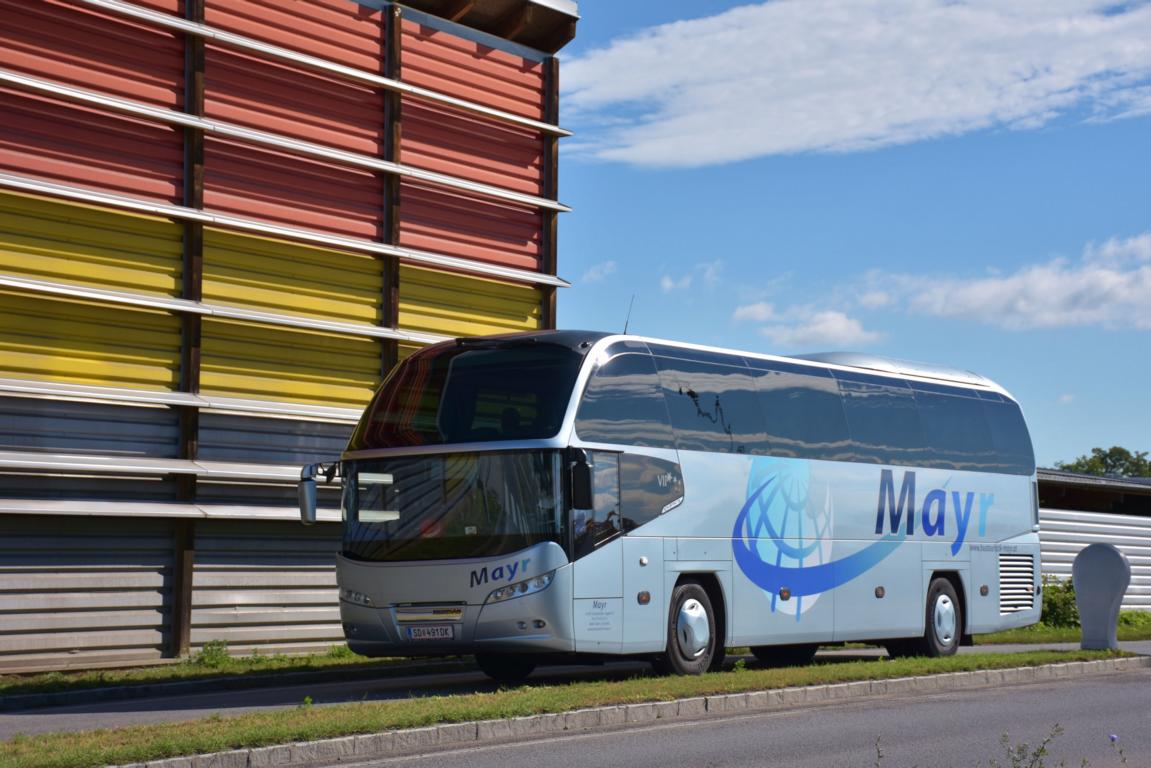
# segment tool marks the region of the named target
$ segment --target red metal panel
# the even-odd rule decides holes
[[[535,270],[539,268],[541,226],[540,212],[535,208],[465,196],[404,180],[401,186],[400,209],[400,245],[408,247],[525,269]]]
[[[402,79],[408,83],[425,87],[534,119],[544,119],[544,81],[542,64],[406,20],[403,25]]]
[[[181,108],[185,42],[182,35],[151,27],[146,24],[77,4],[52,1],[0,0],[0,66],[56,81],[172,108]],[[177,2],[161,2],[166,10],[176,10]]]
[[[380,91],[341,78],[326,76],[279,61],[255,57],[209,44],[207,48],[205,109],[206,116],[364,154],[378,155],[382,152],[384,100]]]
[[[540,132],[415,99],[404,98],[402,116],[403,134],[401,160],[406,164],[534,195],[541,194],[544,145]]]
[[[356,237],[379,239],[383,193],[382,180],[372,172],[304,158],[291,154],[208,137],[205,143],[205,180],[204,203],[206,209]]]
[[[292,0],[206,0],[206,24],[348,66],[379,74],[383,72],[384,45],[382,11],[350,0]]]
[[[102,114],[92,109],[70,105],[8,89],[0,89],[0,164],[4,171],[86,186],[128,195],[180,203],[182,191],[183,130],[146,121]]]

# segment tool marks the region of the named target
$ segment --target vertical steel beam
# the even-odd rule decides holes
[[[540,271],[547,275],[556,276],[558,269],[558,212],[551,210],[541,210],[541,258]],[[540,134],[544,145],[541,197],[558,200],[558,175],[559,137],[553,134]],[[544,121],[553,124],[559,124],[559,60],[553,56],[544,61]],[[556,298],[557,290],[554,286],[543,286],[541,302],[541,326],[546,329],[555,329],[557,321]]]
[[[175,556],[172,584],[171,617],[171,634],[167,651],[170,656],[184,656],[190,651],[194,553],[194,522],[182,521],[177,524],[174,538]],[[202,299],[204,226],[198,222],[184,221],[181,297],[197,302]],[[185,35],[184,111],[190,115],[204,116],[205,40],[199,35]],[[184,206],[202,210],[204,193],[204,134],[199,128],[185,127],[184,132]],[[181,318],[181,355],[180,390],[196,394],[200,386],[202,323],[199,314],[185,313]],[[179,456],[185,459],[196,459],[198,454],[199,408],[181,407],[179,414]],[[187,501],[195,500],[197,492],[195,475],[182,475],[177,479],[180,498]],[[204,22],[204,0],[185,0],[186,19],[200,23]]]
[[[399,5],[393,4],[384,8],[384,76],[398,81],[401,77],[402,43],[402,10]],[[381,324],[394,329],[399,327],[400,260],[392,256],[381,256],[382,275]],[[400,163],[402,132],[402,98],[399,92],[390,90],[384,93],[384,111],[383,160]],[[384,202],[382,239],[386,244],[398,246],[400,241],[400,201],[401,193],[400,176],[388,173],[384,178]],[[398,341],[385,339],[382,343],[381,378],[389,372],[399,361]]]
[[[187,656],[190,652],[191,619],[192,607],[192,589],[195,555],[195,520],[176,520],[173,533],[173,545],[174,557],[171,584],[170,623],[170,634],[166,651],[167,655],[173,657]]]

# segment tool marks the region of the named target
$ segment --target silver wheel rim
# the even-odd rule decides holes
[[[953,643],[957,628],[957,617],[954,603],[947,594],[939,594],[936,599],[933,612],[933,620],[935,636],[941,645],[949,646]]]
[[[679,648],[684,657],[691,658],[697,658],[705,652],[710,642],[710,628],[706,610],[700,601],[690,598],[681,604],[677,618],[676,633]]]

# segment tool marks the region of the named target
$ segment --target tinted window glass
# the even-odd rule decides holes
[[[656,356],[656,361],[671,422],[680,449],[736,453],[766,453],[767,448],[762,414],[757,400],[753,382],[746,368],[727,365]]]
[[[1000,471],[994,448],[981,403],[972,391],[964,395],[961,390],[952,390],[948,393],[922,391],[920,385],[912,384],[928,451],[926,462],[931,466],[950,469],[976,471]]]
[[[590,510],[572,509],[572,522],[574,557],[578,558],[588,554],[600,545],[618,536],[623,531],[620,513],[620,473],[619,454],[599,451],[588,452],[588,460],[592,471],[594,507]]]
[[[344,462],[344,555],[357,560],[395,561],[494,556],[514,552],[543,541],[560,541],[559,496],[556,485],[560,467],[558,453],[548,451],[529,451],[512,453],[492,452],[365,460]]]
[[[622,505],[623,530],[627,533],[668,511],[684,498],[683,480],[679,465],[662,459],[634,454],[622,454],[619,459]]]
[[[753,369],[759,402],[765,418],[767,437],[772,455],[812,459],[835,460],[847,458],[848,432],[837,383],[828,372],[821,369],[755,360],[747,360]]]
[[[980,393],[983,408],[993,444],[1002,467],[999,471],[1015,474],[1030,475],[1035,471],[1035,462],[1031,440],[1020,408],[1016,403],[1000,398],[996,400],[984,397],[984,393]]]
[[[860,374],[835,371],[834,375],[838,382],[851,440],[850,451],[854,460],[884,464],[921,464],[925,458],[924,441],[914,397],[907,383],[900,380]]]
[[[481,441],[547,438],[555,435],[561,425],[583,356],[559,345],[539,344],[515,347],[467,347],[439,345],[412,355],[389,375],[366,412],[350,443],[350,450]]]
[[[654,362],[648,354],[626,353],[612,358],[591,376],[577,412],[576,431],[580,438],[589,441],[655,447],[674,447],[674,439]]]

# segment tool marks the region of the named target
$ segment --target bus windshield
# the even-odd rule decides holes
[[[462,343],[429,346],[403,362],[387,378],[368,409],[348,448],[355,450],[509,440],[547,439],[556,435],[561,425],[584,354],[563,345],[550,343],[486,345]]]
[[[468,453],[344,461],[344,555],[349,558],[368,561],[403,561],[496,556],[511,553],[542,541],[561,541],[560,452],[554,451]]]

